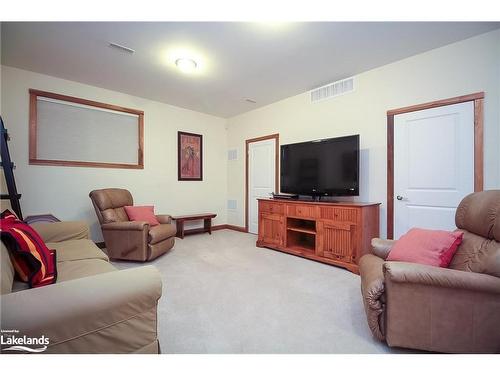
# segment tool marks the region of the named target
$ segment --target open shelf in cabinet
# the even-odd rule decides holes
[[[316,221],[314,220],[303,219],[293,218],[287,218],[287,230],[289,230],[304,233],[312,234],[316,234]]]
[[[297,251],[302,252],[314,253],[316,246],[316,235],[312,233],[302,232],[291,230],[287,230],[287,247]]]

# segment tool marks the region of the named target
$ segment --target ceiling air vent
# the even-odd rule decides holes
[[[134,52],[135,54],[135,50],[126,46],[117,43],[111,42],[109,42],[109,46],[116,49],[133,54]]]
[[[354,77],[350,77],[342,80],[337,81],[327,85],[311,90],[310,93],[311,102],[316,102],[331,98],[350,92],[354,90]]]

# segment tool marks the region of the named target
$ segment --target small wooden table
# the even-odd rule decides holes
[[[178,216],[171,216],[176,221],[176,225],[177,231],[176,236],[183,239],[185,235],[189,234],[202,233],[207,232],[211,235],[212,223],[212,218],[216,218],[217,214],[211,213],[201,213],[203,214],[198,214]],[[198,228],[186,230],[184,228],[184,223],[187,221],[194,221],[197,220],[204,220],[204,228]]]

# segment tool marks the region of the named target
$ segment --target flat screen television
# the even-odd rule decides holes
[[[280,154],[281,168],[281,192],[293,194],[316,196],[359,196],[359,135],[346,136],[292,144],[282,145]]]

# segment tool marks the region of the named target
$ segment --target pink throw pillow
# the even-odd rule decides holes
[[[422,264],[440,267],[448,267],[458,247],[462,241],[463,233],[459,231],[452,232],[440,230],[431,230],[416,228],[412,228],[397,241],[390,251],[387,258],[388,261],[402,261]]]
[[[124,208],[128,217],[130,221],[144,221],[148,222],[152,226],[159,225],[160,223],[154,214],[154,206],[125,206]]]

